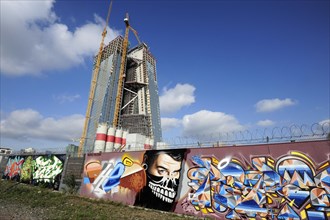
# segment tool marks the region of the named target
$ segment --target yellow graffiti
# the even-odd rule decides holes
[[[318,168],[318,170],[321,170],[326,167],[329,166],[329,162],[327,162],[325,163]]]
[[[308,209],[312,207],[311,204],[309,204],[304,208],[307,209]]]
[[[301,157],[308,161],[310,164],[311,165],[314,167],[315,167],[315,165],[310,158],[309,158],[305,155],[301,153],[296,151],[292,151],[291,154],[297,156]],[[312,169],[313,175],[315,175],[314,169],[313,171]]]
[[[300,215],[302,219],[306,219],[307,217],[305,209],[304,211],[303,209],[300,213]]]
[[[293,206],[295,199],[294,199],[288,204],[292,207]]]
[[[133,160],[127,157],[125,157],[122,162],[123,162],[124,165],[130,167],[132,166],[134,162],[132,161]]]
[[[212,157],[211,160],[212,160],[212,164],[215,164],[213,165],[218,166],[219,162],[219,160],[214,157]]]

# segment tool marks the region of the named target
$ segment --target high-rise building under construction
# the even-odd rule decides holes
[[[135,47],[128,50],[125,62],[125,69],[124,73],[123,86],[120,88],[120,74],[122,58],[124,51],[124,38],[120,35],[103,48],[100,62],[98,67],[97,57],[95,58],[94,69],[98,69],[98,73],[95,84],[94,93],[94,97],[92,97],[90,111],[86,118],[88,121],[86,128],[86,134],[84,142],[84,153],[92,152],[96,135],[96,129],[100,123],[105,123],[112,125],[116,115],[116,102],[120,102],[117,126],[121,127],[131,133],[138,133],[150,138],[156,143],[161,141],[162,137],[160,118],[159,98],[158,91],[156,67],[156,60],[149,51],[147,45],[142,43]]]

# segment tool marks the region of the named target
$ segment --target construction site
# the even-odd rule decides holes
[[[162,138],[158,89],[157,80],[156,61],[146,44],[140,41],[137,32],[130,24],[128,13],[124,19],[125,25],[125,37],[118,36],[106,45],[104,41],[112,7],[112,1],[111,1],[98,53],[94,60],[93,71],[84,127],[79,147],[79,156],[85,153],[96,152],[110,152],[114,151],[151,149],[161,142]],[[133,32],[138,43],[135,47],[129,48],[129,32]]]
[[[124,36],[118,36],[109,42],[105,42],[112,6],[111,0],[98,52],[94,60],[84,125],[78,148],[64,154],[28,152],[13,153],[4,148],[0,161],[1,178],[36,185],[44,183],[56,190],[63,190],[67,188],[66,179],[73,176],[81,196],[91,198],[111,200],[127,205],[196,216],[203,218],[228,219],[330,219],[330,143],[329,134],[326,130],[317,138],[307,140],[303,134],[294,140],[291,132],[290,141],[283,141],[282,137],[276,139],[276,135],[265,136],[260,143],[239,144],[214,144],[213,140],[202,145],[185,143],[181,146],[171,146],[163,141],[161,125],[159,96],[157,78],[156,60],[146,43],[140,41],[138,33],[130,22],[128,13],[124,18],[125,30]],[[133,33],[134,37],[138,44],[131,47],[129,41],[129,33]]]

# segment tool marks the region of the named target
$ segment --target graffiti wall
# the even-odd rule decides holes
[[[84,196],[108,199],[132,205],[185,214],[222,219],[330,219],[330,141],[314,141],[308,142],[247,146],[239,146],[211,148],[199,148],[164,150],[154,150],[135,152],[90,154],[86,155],[81,192]]]
[[[28,183],[36,185],[41,184],[48,185],[57,189],[58,189],[63,169],[66,156],[62,154],[63,155],[17,155],[9,156],[2,178],[5,179],[15,180],[21,182]]]

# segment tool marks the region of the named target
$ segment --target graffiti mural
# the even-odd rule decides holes
[[[58,189],[63,168],[65,159],[65,155],[26,155],[22,156],[10,156],[7,163],[2,179],[9,179],[31,184],[42,184],[46,183],[46,186],[52,187]]]
[[[330,219],[330,141],[316,141],[246,146],[212,147],[164,150],[153,150],[122,152],[92,153],[86,155],[84,164],[83,181],[80,188],[81,195],[88,197],[107,199],[129,205],[140,206],[148,208],[215,219],[258,219],[313,220],[318,219],[323,220]]]
[[[141,190],[144,184],[145,175],[141,166],[138,162],[134,161],[130,158],[125,156],[121,161],[121,159],[116,161],[114,160],[104,161],[92,160],[86,163],[84,169],[84,183],[89,189],[92,193],[98,197],[103,197],[107,193],[115,193],[119,191],[119,187],[123,188],[137,192],[137,191]]]
[[[184,158],[184,150],[173,150],[153,151],[148,151],[131,154],[125,153],[119,157],[106,160],[100,160],[93,156],[87,159],[84,168],[84,183],[82,186],[82,192],[92,196],[115,199],[128,204],[133,205],[162,210],[169,211],[173,210],[175,203],[179,185],[182,165]]]
[[[22,165],[24,162],[24,158],[19,156],[15,156],[8,159],[8,160],[4,174],[4,178],[6,179],[19,180],[20,178],[21,171]]]
[[[185,150],[172,150],[170,151],[146,151],[144,157],[143,166],[145,166],[147,178],[145,187],[140,191],[136,198],[134,205],[142,206],[147,208],[151,208],[165,211],[169,211],[173,210],[173,207],[178,190],[179,185],[180,181],[180,173],[182,166],[182,162],[184,158]]]
[[[28,156],[25,160],[23,166],[22,164],[21,175],[21,179],[20,177],[21,182],[30,183],[32,179],[33,164],[34,162],[33,163],[33,158],[32,156]]]
[[[250,163],[233,158],[228,157],[224,158],[219,158],[212,156],[199,156],[195,155],[191,157],[192,167],[188,170],[187,175],[189,182],[190,192],[187,199],[180,204],[186,208],[193,206],[196,212],[214,215],[222,214],[228,219],[238,219],[255,218],[258,216],[265,219],[328,219],[330,212],[330,164],[328,160],[320,164],[315,164],[309,156],[301,152],[295,151],[291,151],[289,155],[284,155],[275,160],[270,156],[261,156],[251,157]]]
[[[40,156],[35,159],[34,164],[33,180],[38,183],[38,182],[42,181],[47,183],[48,182],[52,182],[53,184],[57,176],[62,173],[63,169],[63,163],[59,158],[54,155],[49,155],[51,156]]]

